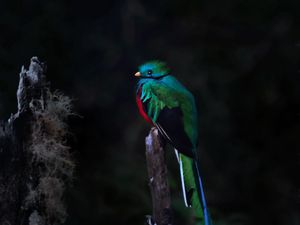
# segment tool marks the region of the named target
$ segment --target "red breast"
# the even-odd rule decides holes
[[[142,100],[141,99],[142,87],[140,87],[138,91],[136,96],[136,100],[140,115],[147,121],[145,122],[151,123],[149,124],[154,125],[151,119],[150,119],[145,111]]]

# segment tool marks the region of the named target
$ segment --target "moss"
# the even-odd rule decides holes
[[[35,211],[30,215],[29,220],[29,225],[45,225],[44,219],[41,217],[37,211]]]
[[[32,100],[29,105],[30,108],[33,113],[34,121],[31,128],[32,132],[31,141],[27,149],[32,156],[31,159],[33,165],[35,165],[34,169],[38,168],[39,175],[38,184],[33,187],[29,184],[28,189],[29,191],[26,200],[26,206],[29,207],[37,202],[41,205],[42,212],[33,213],[30,218],[33,222],[29,225],[39,225],[43,223],[37,222],[37,218],[42,217],[46,224],[63,224],[67,215],[63,200],[63,196],[65,189],[65,184],[72,180],[74,168],[74,163],[70,152],[70,148],[67,144],[67,136],[69,135],[68,126],[66,122],[68,117],[73,114],[72,109],[72,100],[66,96],[57,91],[52,94],[48,89],[45,94],[44,98]]]
[[[59,223],[64,223],[65,219],[67,215],[65,206],[62,201],[65,188],[64,182],[61,179],[53,177],[44,177],[40,179],[40,182],[38,188],[38,194],[43,197],[46,204],[45,207],[45,214],[48,221],[52,221],[52,217],[57,219]]]

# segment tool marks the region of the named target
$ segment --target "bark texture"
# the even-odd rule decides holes
[[[71,102],[69,98],[57,92],[51,93],[45,79],[45,65],[39,61],[36,56],[31,59],[29,70],[21,69],[19,84],[17,92],[17,101],[18,111],[14,114],[12,114],[9,120],[1,122],[0,127],[0,225],[54,225],[63,224],[66,218],[66,213],[65,206],[63,202],[63,196],[66,185],[70,183],[72,177],[74,166],[66,141],[68,131],[66,121],[67,117],[71,114]]]
[[[146,156],[147,164],[149,179],[149,184],[151,192],[152,197],[153,211],[153,217],[149,216],[147,218],[147,224],[168,225],[172,225],[172,215],[171,204],[170,189],[168,184],[167,173],[167,168],[165,160],[165,153],[161,143],[160,137],[157,128],[152,128],[149,134],[146,138]]]

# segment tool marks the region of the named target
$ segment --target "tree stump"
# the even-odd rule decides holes
[[[153,208],[153,217],[149,216],[148,215],[146,223],[149,225],[172,225],[172,215],[171,204],[170,189],[168,184],[167,173],[167,168],[165,158],[165,152],[163,146],[162,148],[160,137],[157,128],[152,128],[149,134],[146,138],[146,156],[147,164],[149,179],[149,184],[151,192]]]

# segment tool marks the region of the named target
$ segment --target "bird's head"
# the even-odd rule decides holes
[[[143,64],[139,67],[139,71],[134,75],[142,79],[160,79],[170,74],[170,70],[165,63],[161,61],[156,60],[154,61],[150,61]]]

